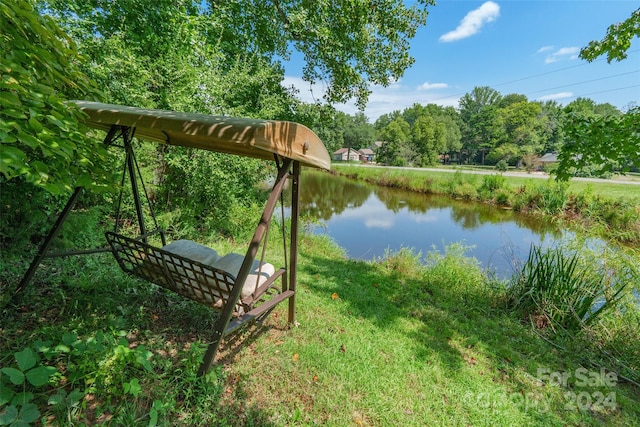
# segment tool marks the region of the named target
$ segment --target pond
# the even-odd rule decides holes
[[[549,246],[564,238],[567,234],[548,221],[486,204],[455,200],[446,196],[426,195],[391,188],[375,186],[326,173],[304,171],[301,195],[301,215],[320,219],[320,223],[312,225],[311,231],[316,234],[327,234],[345,250],[350,258],[368,260],[383,257],[387,250],[395,252],[405,246],[423,254],[435,249],[441,251],[451,243],[461,243],[469,247],[467,255],[476,258],[484,268],[501,278],[512,276],[515,266],[527,257],[531,244]]]

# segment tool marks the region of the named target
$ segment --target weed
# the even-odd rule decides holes
[[[624,285],[613,288],[605,275],[580,266],[578,253],[567,253],[560,247],[544,249],[536,246],[532,246],[527,260],[522,269],[514,278],[510,292],[513,300],[513,307],[527,317],[537,322],[541,326],[548,326],[568,330],[578,330],[584,325],[592,323],[606,311],[614,308],[623,295]]]

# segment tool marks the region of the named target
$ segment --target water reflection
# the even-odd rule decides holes
[[[423,195],[391,188],[373,186],[325,173],[304,171],[301,198],[302,213],[320,219],[324,225],[313,228],[315,234],[329,234],[352,258],[369,259],[383,256],[387,249],[396,251],[403,247],[410,247],[424,254],[434,248],[441,249],[448,244],[460,242],[473,247],[468,254],[475,257],[487,268],[501,277],[511,275],[513,258],[520,259],[528,253],[531,244],[549,245],[563,237],[563,233],[546,220],[487,205],[454,200],[441,196]]]

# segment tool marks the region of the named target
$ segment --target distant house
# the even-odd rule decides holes
[[[534,161],[534,164],[536,168],[541,169],[548,165],[553,164],[558,162],[558,157],[557,153],[547,153],[542,156]]]
[[[372,149],[368,148],[364,148],[357,151],[360,153],[360,160],[364,162],[370,163],[374,161],[375,155],[374,151]]]
[[[345,148],[341,148],[333,153],[333,160],[344,161],[360,161],[360,153],[354,149]]]

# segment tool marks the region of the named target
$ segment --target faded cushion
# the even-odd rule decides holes
[[[220,257],[217,252],[213,249],[190,240],[176,240],[162,247],[163,250],[206,265],[210,265]]]
[[[242,294],[241,295],[243,299],[251,296],[256,290],[260,286],[270,277],[275,273],[275,269],[273,265],[268,263],[262,263],[261,269],[259,260],[254,260],[249,274],[243,286]],[[209,264],[213,267],[228,272],[236,278],[244,260],[244,256],[236,253],[230,253]]]

